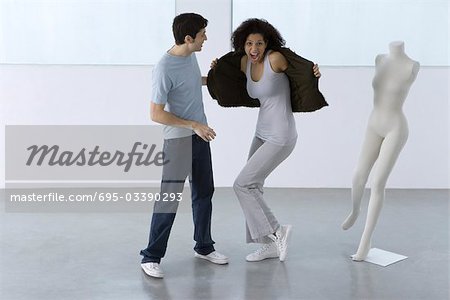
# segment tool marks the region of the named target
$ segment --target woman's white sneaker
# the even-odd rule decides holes
[[[164,274],[161,268],[159,263],[151,262],[147,263],[143,263],[142,262],[141,267],[146,274],[152,277],[159,278],[163,278],[164,276]]]
[[[291,233],[292,227],[292,225],[281,225],[274,235],[269,236],[275,243],[277,247],[278,252],[280,261],[284,261],[287,255],[288,246],[289,238]]]
[[[246,256],[246,260],[249,262],[255,262],[270,258],[275,258],[279,256],[278,253],[277,246],[275,242],[270,242],[272,243],[265,244],[254,252]]]

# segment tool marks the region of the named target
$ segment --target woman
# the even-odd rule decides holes
[[[213,98],[219,99],[219,104],[226,106],[260,106],[255,135],[249,151],[248,161],[236,179],[233,186],[242,208],[246,219],[247,235],[247,242],[264,244],[260,248],[246,257],[246,261],[260,261],[267,258],[279,257],[280,261],[284,261],[287,253],[287,245],[292,225],[280,225],[263,198],[263,185],[265,180],[274,169],[291,154],[296,144],[297,134],[293,110],[294,105],[297,111],[311,111],[327,105],[317,88],[317,80],[312,74],[320,78],[320,73],[316,64],[311,72],[312,63],[304,65],[305,60],[284,47],[285,42],[279,32],[267,21],[260,19],[247,19],[232,33],[232,41],[235,51],[212,63],[213,71],[208,76],[208,87]],[[308,66],[308,75],[311,88],[307,93],[318,101],[311,106],[303,104],[303,110],[298,108],[299,101],[293,100],[291,96],[291,91],[298,95],[301,89],[297,87],[303,80],[299,70],[304,70]],[[237,56],[239,60],[240,77],[245,74],[244,79],[239,80],[239,76],[219,76],[231,72],[229,66],[236,66]],[[235,102],[242,94],[235,85],[246,84],[247,95],[254,99],[245,100],[241,103]],[[301,63],[293,64],[291,70],[294,74],[289,78],[285,73],[291,65],[283,53],[292,58],[292,61],[302,59]],[[226,81],[226,78],[237,78],[237,82]],[[233,91],[239,91],[237,97],[230,95]],[[307,94],[300,98],[308,98]]]

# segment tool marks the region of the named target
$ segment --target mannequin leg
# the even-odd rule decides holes
[[[387,180],[404,145],[405,145],[407,138],[407,131],[405,132],[395,132],[386,136],[382,144],[376,168],[373,174],[373,178],[371,188],[371,193],[369,203],[367,219],[362,237],[356,254],[352,256],[352,259],[356,261],[361,261],[365,259],[371,247],[371,238],[373,233],[384,202],[385,188]]]
[[[355,222],[359,215],[360,211],[361,201],[366,183],[371,170],[378,156],[383,139],[383,138],[378,135],[368,126],[366,133],[358,163],[353,177],[352,186],[352,211],[342,224],[341,227],[345,230],[349,229]]]

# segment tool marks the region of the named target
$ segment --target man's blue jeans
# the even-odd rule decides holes
[[[185,180],[189,174],[191,193],[193,218],[194,226],[194,239],[196,242],[194,249],[198,254],[206,255],[214,251],[213,241],[211,235],[211,223],[212,205],[211,200],[214,192],[214,188],[210,147],[209,143],[204,141],[197,134],[189,137],[170,139],[165,140],[163,151],[165,155],[165,159],[168,163],[163,166],[161,186],[161,196],[165,193],[182,193]],[[153,262],[160,262],[161,258],[165,255],[170,232],[174,221],[178,205],[177,201],[168,202],[162,201],[155,201],[149,237],[148,247],[139,253],[143,256],[142,263]]]

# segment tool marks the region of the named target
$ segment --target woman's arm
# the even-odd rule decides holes
[[[288,63],[286,59],[280,52],[276,51],[272,51],[269,55],[269,61],[272,68],[274,72],[279,73],[283,72],[287,69],[288,65]]]
[[[247,60],[247,58],[248,60],[247,55],[243,55],[241,59],[241,71],[244,73],[246,73]]]
[[[284,72],[287,68],[288,67],[288,63],[286,59],[280,52],[276,51],[272,51],[269,55],[269,58],[270,64],[273,70],[278,73]],[[320,70],[317,64],[313,64],[313,70],[312,70],[315,77],[320,78],[321,76]]]

